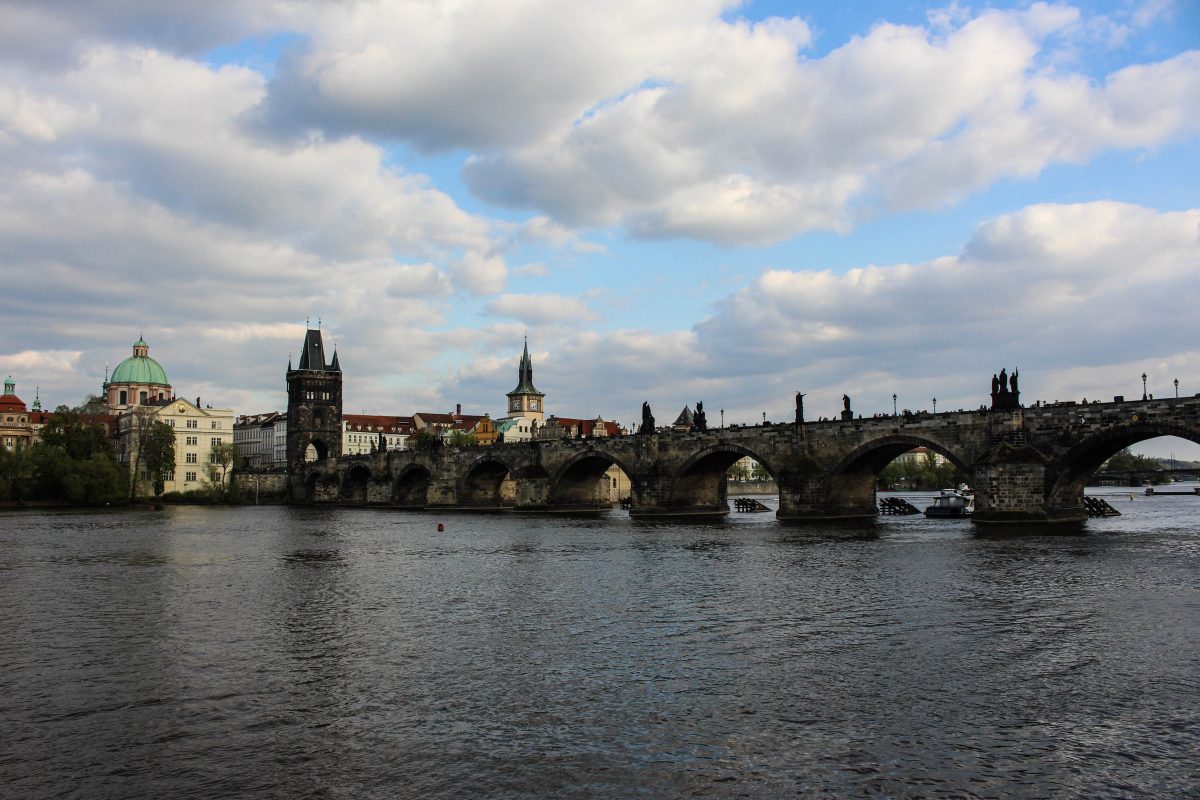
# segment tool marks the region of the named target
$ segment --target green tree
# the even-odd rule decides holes
[[[29,484],[32,476],[32,448],[20,447],[10,450],[6,448],[0,447],[0,500],[11,501],[19,501],[24,500],[30,488]]]
[[[223,443],[215,440],[211,443],[209,455],[209,469],[210,479],[214,484],[219,497],[224,497],[226,488],[226,476],[230,467],[237,460],[237,447],[233,442]]]
[[[130,469],[130,500],[136,499],[140,481],[143,476],[151,482],[155,497],[162,494],[166,478],[175,468],[175,429],[158,419],[148,410],[140,410],[130,415],[129,423],[132,427],[130,434],[134,442],[134,453]]]
[[[93,422],[85,422],[79,412],[60,406],[48,419],[40,434],[41,442],[46,445],[60,447],[73,459],[79,460],[88,458],[94,454],[102,454],[114,459],[113,445],[105,425]]]
[[[409,444],[410,448],[419,451],[425,451],[437,449],[443,445],[442,439],[434,433],[428,430],[422,430],[412,437]]]
[[[1102,469],[1107,471],[1122,472],[1161,472],[1162,466],[1156,459],[1131,453],[1130,448],[1124,448],[1112,457],[1103,465]]]
[[[455,447],[470,446],[476,444],[476,439],[472,434],[464,430],[453,430],[446,434],[443,441],[446,446]]]

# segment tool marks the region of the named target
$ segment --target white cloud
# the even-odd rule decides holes
[[[471,252],[452,266],[452,273],[456,287],[475,295],[486,295],[498,293],[503,290],[507,280],[507,268],[503,259],[495,255],[487,255]]]
[[[859,206],[880,198],[894,208],[927,208],[950,202],[1008,176],[1030,177],[1054,162],[1079,163],[1106,149],[1154,147],[1200,130],[1200,53],[1188,53],[1157,63],[1119,69],[1099,87],[1084,73],[1044,68],[1058,39],[1078,23],[1078,10],[1037,4],[1024,11],[988,11],[942,32],[884,23],[819,59],[801,60],[768,29],[741,27],[726,31],[725,48],[700,67],[673,83],[635,87],[581,119],[517,147],[476,156],[468,161],[464,172],[472,189],[492,201],[539,209],[574,226],[622,225],[638,236],[683,236],[730,244],[770,242],[815,229],[843,231],[855,223]]]
[[[486,309],[488,313],[498,316],[511,317],[526,323],[535,325],[568,321],[580,322],[596,320],[597,316],[581,299],[555,294],[503,294],[487,304]]]

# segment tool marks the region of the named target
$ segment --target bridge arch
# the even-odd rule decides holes
[[[392,486],[391,501],[393,505],[408,508],[425,508],[428,504],[428,496],[429,488],[432,477],[431,471],[423,465],[417,464],[411,464],[402,469],[394,481]]]
[[[1148,420],[1150,421],[1127,422],[1106,428],[1084,439],[1065,453],[1060,460],[1060,471],[1049,492],[1048,504],[1053,507],[1070,507],[1082,505],[1083,492],[1087,481],[1105,461],[1122,450],[1140,442],[1164,436],[1174,436],[1200,444],[1200,430],[1167,422]]]
[[[367,465],[360,463],[349,467],[342,477],[338,498],[340,502],[355,504],[366,504],[368,497],[368,485],[372,477],[372,472]]]
[[[924,447],[935,452],[949,460],[958,470],[968,475],[973,471],[965,455],[946,445],[932,438],[909,434],[891,434],[866,441],[842,457],[830,472],[832,476],[850,475],[868,473],[875,477],[889,464],[898,457],[915,448]]]
[[[917,447],[924,447],[944,457],[964,475],[973,476],[973,470],[964,455],[933,438],[910,434],[888,434],[864,442],[842,457],[830,471],[828,481],[828,499],[831,507],[846,510],[857,510],[861,515],[875,515],[878,479],[882,470],[899,456]]]
[[[615,465],[629,477],[633,474],[623,460],[609,452],[601,450],[589,450],[574,456],[558,468],[550,479],[549,502],[551,506],[566,507],[596,507],[611,506],[612,493],[606,474],[610,467]]]
[[[510,464],[495,455],[490,454],[477,459],[459,479],[459,501],[462,506],[485,508],[498,508],[514,505],[516,497],[516,485],[513,477],[514,471]]]
[[[728,510],[726,475],[730,467],[743,457],[749,457],[761,464],[778,484],[779,478],[779,468],[760,454],[739,444],[723,442],[705,448],[691,455],[676,469],[672,478],[668,507],[676,509],[713,510]]]
[[[329,456],[329,447],[327,443],[319,437],[311,437],[304,450],[304,460],[306,463],[315,462],[324,462]]]

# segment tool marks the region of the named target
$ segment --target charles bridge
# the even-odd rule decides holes
[[[646,431],[631,435],[385,452],[369,456],[329,458],[293,466],[289,491],[292,501],[423,509],[511,510],[533,512],[577,512],[607,505],[607,470],[615,463],[631,481],[630,515],[638,518],[727,514],[726,470],[747,455],[762,464],[779,485],[779,519],[793,521],[875,517],[877,476],[896,456],[921,445],[946,457],[969,478],[976,494],[974,520],[981,523],[1079,521],[1088,517],[1083,502],[1083,486],[1104,461],[1125,447],[1159,436],[1176,436],[1200,443],[1200,397],[1020,406],[1015,397],[998,403],[994,378],[991,409],[858,418],[849,413],[849,398],[841,419],[688,431]]]

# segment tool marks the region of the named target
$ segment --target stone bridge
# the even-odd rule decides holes
[[[983,410],[736,427],[700,432],[672,432],[579,440],[555,440],[418,451],[403,451],[311,462],[292,472],[292,500],[417,509],[457,509],[577,512],[609,505],[606,471],[613,463],[626,473],[632,485],[630,512],[636,518],[728,514],[725,474],[730,466],[745,455],[759,461],[780,486],[778,518],[797,521],[871,517],[877,514],[876,489],[878,473],[897,456],[919,445],[941,454],[969,476],[976,493],[976,522],[1051,522],[1084,520],[1083,488],[1090,475],[1119,450],[1147,439],[1171,435],[1200,443],[1200,397],[1088,404],[1062,403],[1001,411]]]

